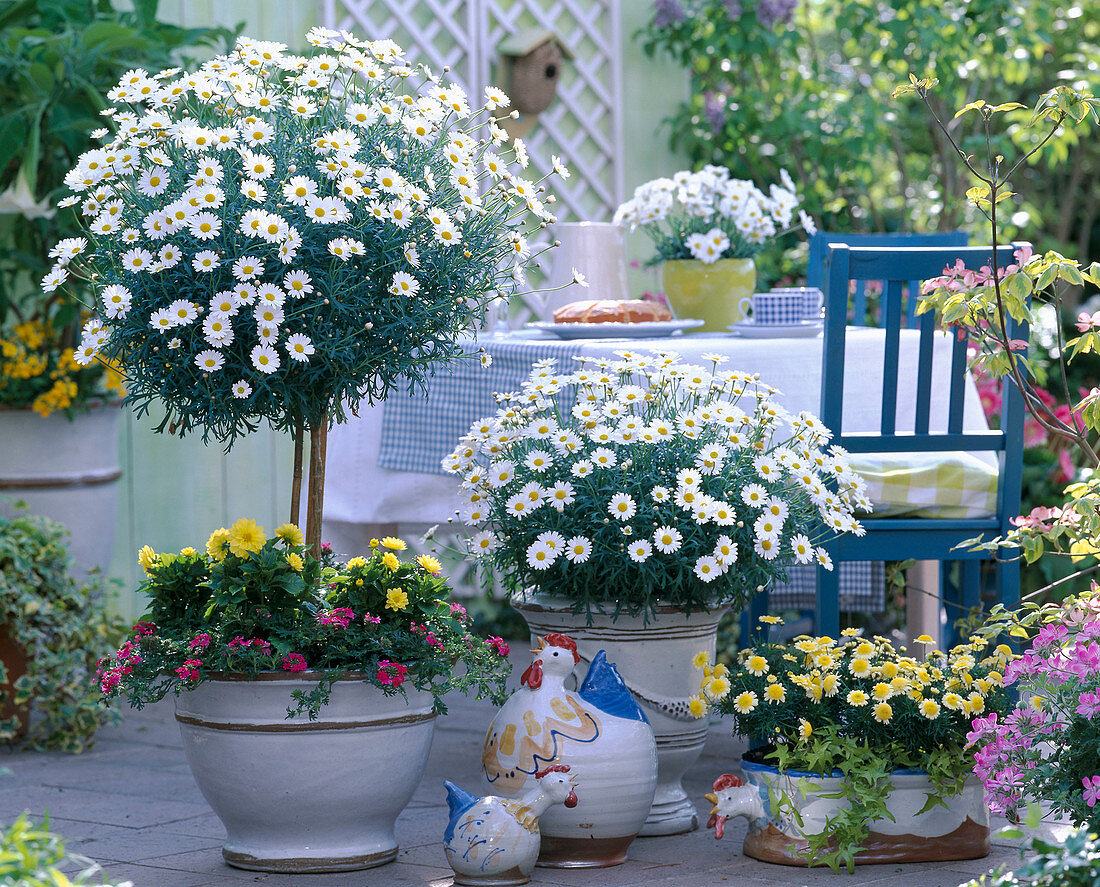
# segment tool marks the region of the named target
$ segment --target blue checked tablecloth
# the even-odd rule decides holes
[[[441,463],[477,419],[494,415],[498,409],[493,393],[517,390],[530,374],[533,362],[555,357],[563,372],[573,371],[573,357],[582,351],[580,342],[555,340],[541,341],[488,340],[480,344],[493,359],[489,371],[477,360],[459,360],[451,363],[452,371],[439,371],[430,381],[428,399],[418,394],[407,397],[394,394],[384,402],[378,466],[395,471],[444,474]]]

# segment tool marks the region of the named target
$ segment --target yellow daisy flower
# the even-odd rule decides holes
[[[230,552],[240,558],[246,557],[249,553],[258,552],[263,546],[266,540],[263,528],[250,519],[243,518],[232,525],[229,529],[229,540]]]
[[[150,570],[157,565],[158,561],[157,555],[151,547],[147,545],[139,549],[138,558],[138,562],[147,576],[151,575]]]
[[[835,695],[839,689],[837,676],[834,674],[829,674],[824,676],[821,682],[821,686],[825,696],[831,697]]]
[[[769,668],[767,661],[763,656],[755,655],[749,658],[746,663],[746,669],[753,675],[758,677],[763,675],[768,672]]]
[[[294,523],[284,523],[275,529],[275,536],[285,541],[288,545],[295,546],[301,546],[304,542],[304,534]]]
[[[730,691],[730,682],[724,678],[719,677],[713,679],[708,686],[708,693],[715,699],[720,699],[725,697]]]
[[[887,723],[891,720],[893,712],[892,707],[886,702],[880,702],[874,707],[873,711],[874,719],[881,723]]]
[[[367,563],[365,558],[358,556],[350,559],[346,565],[348,569],[355,569],[365,567]]]
[[[870,663],[864,658],[860,657],[852,660],[849,665],[849,670],[855,677],[864,677],[868,676],[871,670]]]
[[[982,713],[985,709],[985,702],[982,696],[978,693],[972,693],[967,701],[971,713],[976,715]]]
[[[699,696],[693,696],[689,698],[688,705],[689,711],[695,718],[701,718],[707,713],[708,707],[707,701]]]
[[[768,625],[783,625],[784,621],[781,617],[767,615],[759,617],[758,621]]]
[[[895,694],[890,684],[883,682],[879,682],[874,687],[872,691],[874,698],[880,701],[885,701]]]
[[[869,700],[868,694],[861,690],[853,690],[848,693],[847,698],[848,704],[854,707],[861,707],[867,704]]]
[[[765,695],[769,703],[781,703],[785,701],[786,695],[785,687],[781,684],[777,683],[772,683],[767,686],[765,690]]]
[[[401,551],[406,549],[407,545],[403,540],[393,537],[384,537],[381,541],[381,545],[384,547],[394,551]]]
[[[419,565],[426,571],[430,573],[437,574],[442,571],[442,566],[439,560],[430,555],[425,554],[417,557],[415,562]]]
[[[800,721],[799,734],[802,740],[806,740],[809,739],[813,731],[812,726],[809,721],[803,719]]]
[[[286,555],[286,563],[295,571],[300,573],[303,569],[304,565],[303,558],[295,552],[291,552]]]
[[[692,661],[695,668],[702,668],[709,664],[709,658],[708,653],[704,651],[696,653]]]
[[[938,716],[940,712],[940,705],[933,700],[927,699],[920,703],[919,709],[922,716],[930,720],[935,720]]]
[[[399,611],[403,610],[407,607],[409,600],[407,593],[400,588],[394,588],[387,591],[385,608],[390,610]]]
[[[400,565],[399,561],[393,553],[388,551],[382,558],[382,562],[385,567],[392,571],[396,571]]]
[[[718,663],[714,665],[711,673],[713,678],[723,678],[729,675],[730,672],[727,666],[721,663]]]
[[[738,713],[743,714],[747,714],[753,711],[758,705],[758,698],[754,692],[750,691],[746,691],[738,696],[735,702],[735,708]]]
[[[898,675],[899,670],[897,664],[889,661],[882,664],[880,668],[880,676],[886,680],[891,680]]]
[[[942,701],[944,706],[951,710],[962,710],[965,701],[957,694],[953,692],[949,692],[943,696]]]
[[[212,533],[207,542],[206,549],[208,556],[215,561],[219,562],[223,561],[226,555],[225,545],[229,540],[229,531],[224,528],[219,528]]]
[[[181,557],[188,558],[195,556],[196,550],[192,547],[189,546],[181,549],[180,554]]]

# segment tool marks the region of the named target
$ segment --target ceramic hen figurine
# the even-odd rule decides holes
[[[562,804],[568,808],[576,807],[578,799],[568,765],[553,765],[535,774],[535,787],[513,800],[490,795],[480,799],[450,782],[445,782],[451,818],[443,839],[447,860],[456,874],[455,883],[463,885],[516,885],[528,882],[538,856],[541,840],[539,819],[551,805]]]
[[[728,819],[740,816],[745,817],[751,827],[768,816],[758,789],[755,785],[744,785],[742,779],[732,774],[723,774],[717,778],[713,784],[713,792],[707,793],[704,797],[713,804],[707,824],[707,828],[714,828],[716,840],[723,837],[725,824]]]
[[[625,861],[627,847],[642,827],[652,802],[657,776],[656,745],[647,719],[603,651],[596,654],[577,692],[566,690],[565,683],[579,659],[575,642],[565,635],[551,633],[538,640],[531,664],[522,675],[521,686],[498,712],[487,733],[482,758],[486,779],[494,792],[512,798],[530,789],[538,772],[554,764],[567,764],[584,792],[575,808],[553,807],[542,816],[540,865],[577,867],[613,865]]]

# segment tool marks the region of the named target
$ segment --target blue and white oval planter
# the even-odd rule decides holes
[[[920,814],[934,788],[923,770],[895,770],[890,777],[893,787],[886,804],[893,817],[873,821],[864,848],[855,858],[856,864],[872,864],[959,860],[984,857],[990,853],[989,813],[980,783],[972,777],[958,795],[945,798],[946,810],[942,805]],[[745,856],[772,863],[806,866],[806,834],[821,834],[826,828],[826,821],[840,809],[844,800],[823,796],[838,793],[842,780],[840,772],[828,777],[804,771],[789,770],[782,774],[773,766],[741,759],[744,781],[742,813],[750,822],[743,849]],[[785,793],[798,807],[804,825],[775,819],[770,812],[771,792]]]

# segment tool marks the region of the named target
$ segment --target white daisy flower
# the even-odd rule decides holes
[[[173,325],[178,326],[186,325],[197,319],[199,312],[199,306],[187,300],[175,300],[166,308],[173,321]]]
[[[575,501],[573,486],[567,482],[559,481],[546,491],[546,499],[549,504],[559,512],[563,511],[565,507],[571,504]]]
[[[708,583],[719,577],[721,572],[721,568],[716,559],[710,556],[703,556],[696,561],[693,571],[697,577],[705,583]]]
[[[751,507],[763,507],[764,503],[768,496],[765,488],[758,484],[750,484],[744,488],[741,495],[744,502]]]
[[[812,562],[816,556],[815,550],[809,538],[804,534],[796,534],[791,538],[790,542],[796,563],[805,564]]]
[[[571,467],[571,472],[576,478],[584,477],[592,473],[594,469],[593,464],[587,460],[580,460]]]
[[[294,334],[288,337],[285,347],[289,357],[294,360],[301,362],[307,362],[310,355],[315,354],[315,348],[310,338],[303,334]]]
[[[649,559],[653,551],[653,547],[649,541],[645,539],[640,539],[628,545],[628,555],[633,562],[639,563],[643,563]]]
[[[583,536],[576,536],[566,541],[565,548],[565,557],[570,563],[577,564],[583,564],[589,559],[592,549],[591,543],[587,537]]]
[[[738,555],[738,550],[736,545],[729,536],[723,535],[718,538],[716,543],[713,555],[724,571],[731,565],[736,562]]]
[[[670,499],[671,493],[667,487],[658,485],[653,488],[650,493],[651,497],[655,502],[662,503],[667,501]]]
[[[262,276],[264,272],[264,265],[261,260],[253,256],[244,256],[235,261],[232,267],[232,273],[237,280],[244,282]]]
[[[287,273],[283,279],[283,287],[292,298],[299,298],[314,291],[310,275],[304,271],[296,270]]]
[[[255,368],[262,373],[267,374],[274,373],[279,367],[281,362],[278,353],[272,345],[268,344],[261,344],[256,346],[252,349],[250,354],[251,360]]]
[[[548,469],[553,465],[553,457],[546,451],[537,449],[530,452],[524,459],[524,464],[529,468],[538,473],[542,473]]]
[[[239,380],[233,384],[231,389],[234,398],[244,399],[250,396],[252,392],[251,386],[244,380]]]
[[[615,453],[612,449],[604,447],[599,447],[594,450],[592,454],[592,463],[595,467],[602,468],[609,468],[614,467],[617,463],[617,458]]]
[[[534,542],[527,548],[527,562],[529,566],[536,570],[544,570],[552,566],[559,554],[544,543]]]
[[[511,481],[515,475],[515,464],[510,461],[504,460],[490,464],[487,474],[490,486],[497,489],[501,488]]]
[[[630,495],[620,492],[613,495],[608,506],[608,510],[611,515],[620,521],[624,521],[628,520],[636,514],[637,510],[636,503]]]
[[[205,350],[197,354],[194,359],[195,365],[205,372],[215,372],[221,369],[225,362],[225,357],[220,351],[214,350]]]
[[[773,560],[778,556],[780,549],[780,543],[777,537],[767,536],[762,537],[758,537],[754,545],[754,550],[758,555],[766,560]]]
[[[654,531],[653,538],[654,544],[658,551],[666,554],[673,553],[681,548],[682,540],[682,534],[677,529],[667,526],[661,526]]]

